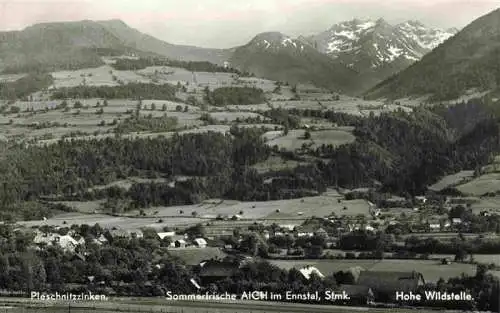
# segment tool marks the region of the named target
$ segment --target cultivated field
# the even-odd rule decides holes
[[[263,120],[266,120],[263,116],[256,113],[250,112],[211,112],[210,115],[213,118],[219,121],[225,121],[232,122],[238,119],[241,120],[248,118],[255,118],[259,117]]]
[[[433,185],[429,186],[429,189],[435,191],[440,191],[446,188],[451,187],[458,185],[464,181],[470,179],[473,175],[473,171],[468,170],[470,171],[462,171],[454,174],[448,175],[444,177]]]
[[[171,301],[161,298],[136,299],[132,298],[111,298],[107,301],[97,301],[76,302],[71,304],[71,312],[76,313],[86,313],[90,312],[101,313],[131,312],[138,313],[146,312],[151,313],[155,312],[170,313],[269,313],[310,313],[312,309],[316,313],[343,313],[364,311],[378,313],[386,313],[387,309],[381,308],[353,307],[329,305],[318,305],[291,303],[255,301],[242,300],[232,301],[226,300],[222,301]],[[9,298],[5,298],[0,301],[10,307],[7,312],[20,313],[61,313],[68,312],[69,303],[62,301],[49,303],[40,301],[34,301],[29,299]],[[389,311],[393,313],[408,313],[412,312],[427,313],[431,313],[436,311],[430,310],[394,308]]]
[[[39,225],[62,226],[69,226],[74,224],[78,225],[85,224],[91,225],[98,224],[105,228],[110,229],[114,227],[127,230],[133,230],[145,227],[150,227],[158,229],[162,229],[167,226],[169,227],[190,225],[199,223],[204,221],[203,219],[186,216],[187,217],[180,217],[164,218],[160,224],[157,217],[144,217],[140,218],[128,217],[117,217],[101,214],[66,213],[48,219],[45,221],[25,221],[17,222],[21,225],[24,225],[28,227]]]
[[[351,132],[344,130],[331,129],[331,130],[310,131],[311,137],[310,139],[305,139],[306,130],[290,130],[287,135],[283,135],[283,131],[272,131],[268,132],[263,135],[267,140],[267,145],[272,146],[277,145],[280,149],[284,149],[294,151],[302,148],[304,144],[307,146],[311,146],[314,148],[320,147],[322,145],[330,145],[337,146],[353,142],[355,140],[355,136]]]
[[[288,269],[295,268],[299,269],[308,265],[315,266],[319,271],[325,275],[331,275],[338,271],[344,271],[351,268],[360,267],[365,270],[380,271],[400,271],[405,272],[414,270],[422,273],[426,282],[435,282],[440,278],[446,279],[459,276],[463,273],[470,275],[475,275],[475,265],[457,263],[453,263],[449,265],[441,265],[439,261],[431,260],[399,260],[385,259],[381,261],[379,260],[273,260],[272,263],[284,269]]]
[[[479,196],[483,195],[487,193],[492,193],[500,191],[500,173],[488,173],[475,178],[468,182],[464,184],[457,186],[456,189],[463,193],[467,195],[475,196]]]

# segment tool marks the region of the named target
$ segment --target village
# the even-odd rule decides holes
[[[208,231],[213,223],[232,223],[241,222],[243,217],[239,215],[229,216],[219,215],[214,219],[203,224],[175,227],[131,229],[123,229],[116,227],[105,229],[98,225],[49,226],[45,225],[15,228],[13,232],[27,234],[36,250],[59,249],[72,261],[83,262],[96,257],[91,255],[109,246],[130,245],[134,242],[151,250],[152,256],[143,269],[146,273],[162,270],[166,258],[197,273],[188,279],[190,287],[199,292],[214,290],[215,286],[237,276],[239,271],[253,263],[265,261],[284,270],[296,270],[301,280],[308,282],[336,277],[335,292],[350,294],[350,299],[340,301],[345,304],[368,304],[392,302],[396,301],[396,292],[417,292],[463,273],[474,275],[481,264],[472,253],[456,253],[453,247],[447,253],[443,247],[452,246],[453,240],[474,241],[478,247],[486,235],[472,232],[480,218],[492,218],[486,211],[474,217],[461,205],[451,205],[452,199],[433,196],[411,198],[412,206],[399,214],[391,214],[391,208],[381,208],[368,200],[369,210],[367,215],[314,217],[307,218],[300,224],[278,224],[256,219],[245,228],[232,226],[232,233],[216,235]],[[133,289],[137,282],[118,281],[107,275],[97,272],[87,274],[87,282],[65,284],[68,289],[77,291],[84,288],[96,288],[112,295]],[[430,249],[425,245],[431,237],[436,242],[437,248]],[[497,270],[499,263],[485,264],[488,270]],[[153,287],[145,275],[146,286]],[[168,290],[154,291],[162,295]],[[354,193],[348,193],[345,198],[351,198]]]

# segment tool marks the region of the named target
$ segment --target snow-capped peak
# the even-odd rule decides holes
[[[299,41],[281,33],[277,32],[265,32],[267,33],[262,33],[256,36],[251,42],[251,44],[264,49],[272,49],[277,50],[275,49],[289,48],[298,49],[302,51],[304,50],[304,44]]]
[[[328,54],[335,58],[341,58],[347,64],[351,64],[355,67],[361,63],[360,67],[367,67],[375,68],[402,58],[409,62],[413,62],[420,59],[424,55],[455,34],[457,30],[444,30],[429,28],[418,21],[409,21],[393,26],[382,19],[374,20],[354,19],[333,25],[330,29],[315,36],[312,36],[306,39],[321,52]]]

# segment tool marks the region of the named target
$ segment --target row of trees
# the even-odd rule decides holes
[[[210,91],[207,86],[204,91],[204,101],[209,104],[215,106],[238,105],[260,104],[265,102],[266,100],[263,90],[258,88],[252,87],[224,87],[218,88],[213,91]]]
[[[150,99],[178,101],[175,95],[176,91],[176,87],[169,84],[157,85],[159,84],[141,83],[129,83],[125,85],[113,86],[85,86],[65,87],[59,88],[52,93],[52,99],[84,99],[93,98],[116,99]]]

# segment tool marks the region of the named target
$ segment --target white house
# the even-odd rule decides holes
[[[225,69],[226,67],[226,69],[230,67],[230,62],[226,61],[224,61],[223,65]]]
[[[36,244],[45,244],[49,246],[55,245],[59,246],[64,250],[74,252],[75,248],[81,244],[81,243],[76,240],[72,237],[68,235],[63,236],[56,234],[51,234],[37,233],[33,241]],[[85,243],[84,239],[82,243]]]
[[[322,278],[326,277],[316,268],[312,266],[307,266],[305,267],[300,269],[299,271],[308,281],[311,277],[313,273],[314,274],[321,278]]]
[[[460,218],[452,218],[452,223],[453,225],[457,225],[462,224],[462,219]]]
[[[419,203],[425,204],[427,202],[427,198],[424,196],[417,196],[416,195],[415,200]]]
[[[62,248],[65,250],[70,251],[74,251],[75,249],[79,244],[79,242],[72,237],[67,235],[63,236],[56,236],[55,239],[56,244],[57,244]]]
[[[141,230],[128,230],[118,229],[114,229],[110,231],[110,233],[112,236],[112,237],[131,238],[142,238],[143,236],[143,234]]]
[[[105,236],[101,234],[98,238],[96,238],[93,240],[95,244],[101,245],[107,243],[108,241]]]
[[[364,228],[365,231],[369,231],[374,232],[376,230],[373,226],[369,225],[365,225]]]
[[[207,247],[207,243],[205,239],[203,238],[197,238],[195,239],[194,240],[194,245],[200,248],[205,248]]]
[[[285,229],[289,231],[293,231],[297,225],[291,224],[282,224],[284,225],[279,225],[280,228]]]
[[[441,227],[442,226],[438,223],[429,223],[429,226],[430,230],[435,232],[440,231]]]

